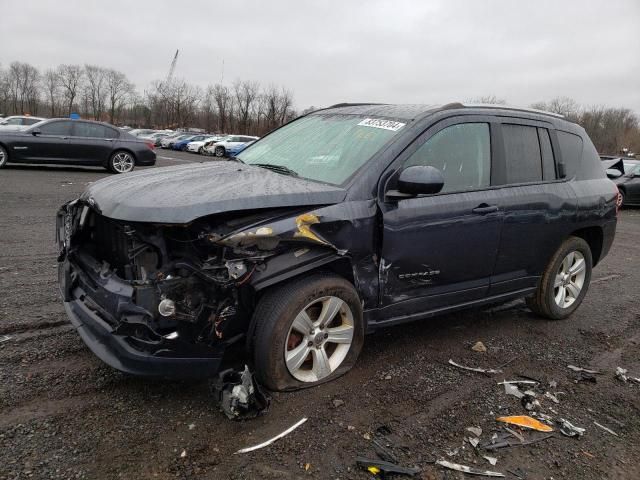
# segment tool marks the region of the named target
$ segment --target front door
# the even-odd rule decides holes
[[[474,301],[487,295],[499,244],[503,213],[498,207],[498,192],[491,187],[492,144],[493,140],[491,119],[486,117],[466,117],[446,120],[432,127],[419,137],[392,166],[398,170],[414,165],[433,166],[442,172],[445,180],[441,193],[391,201],[381,202],[383,225],[380,271],[381,302],[385,319],[410,318],[442,307]]]
[[[25,138],[24,142],[16,142],[15,148],[22,147],[22,158],[28,161],[32,162],[53,163],[64,162],[67,151],[68,143],[71,132],[71,120],[60,120],[47,123],[38,128],[39,133]]]

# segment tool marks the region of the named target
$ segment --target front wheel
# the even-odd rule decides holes
[[[527,305],[536,313],[550,319],[564,319],[573,313],[583,301],[588,289],[592,272],[592,254],[589,246],[586,241],[578,237],[571,237],[562,244],[549,263],[543,274],[535,294],[527,299]]]
[[[219,146],[215,148],[215,156],[221,158],[225,156],[225,148],[221,146]]]
[[[353,286],[341,277],[317,274],[303,280],[277,287],[262,297],[254,314],[256,324],[253,345],[256,372],[260,381],[270,389],[279,391],[294,390],[314,386],[335,379],[350,370],[355,363],[362,347],[364,335],[361,303]]]
[[[133,156],[128,152],[122,151],[118,151],[113,154],[109,160],[108,165],[108,169],[113,173],[119,174],[131,172],[135,166],[135,160]]]
[[[618,209],[619,208],[621,208],[624,206],[625,200],[625,194],[624,190],[619,190],[618,192],[618,196],[616,200]]]

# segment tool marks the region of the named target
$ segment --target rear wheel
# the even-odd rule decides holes
[[[341,277],[318,274],[297,282],[277,287],[262,298],[254,314],[256,325],[253,346],[256,372],[261,382],[272,390],[294,390],[318,385],[339,377],[352,368],[362,347],[364,334],[361,303],[353,286]]]
[[[225,156],[225,148],[221,146],[219,146],[215,148],[215,156],[221,158]]]
[[[589,287],[592,270],[592,256],[590,248],[586,241],[578,237],[571,237],[562,244],[549,263],[541,279],[535,294],[527,299],[527,305],[536,313],[550,319],[564,319],[573,313],[581,303]]]
[[[5,148],[1,145],[0,146],[0,168],[2,168],[7,164],[8,160],[8,153]]]
[[[617,206],[618,208],[622,208],[624,206],[625,200],[625,194],[624,190],[619,190],[617,200]]]
[[[132,154],[128,152],[124,151],[116,151],[110,158],[108,164],[108,169],[113,173],[119,174],[131,172],[135,166],[135,160]]]

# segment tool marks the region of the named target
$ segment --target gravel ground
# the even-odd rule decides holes
[[[57,290],[54,218],[58,205],[77,196],[87,184],[107,175],[102,170],[83,168],[8,167],[0,173],[0,334],[11,337],[0,344],[0,479],[100,478],[233,478],[371,478],[355,461],[357,454],[375,458],[373,439],[387,446],[403,465],[420,467],[422,479],[453,479],[466,477],[433,464],[438,459],[501,472],[508,478],[551,479],[640,479],[640,385],[623,383],[613,377],[618,365],[640,377],[640,308],[636,286],[640,283],[640,258],[635,251],[640,235],[640,209],[622,212],[612,253],[594,271],[595,282],[581,307],[569,321],[544,321],[531,314],[521,300],[492,309],[474,310],[380,331],[366,338],[363,354],[352,372],[332,383],[306,391],[274,395],[269,414],[247,422],[231,422],[221,414],[211,400],[206,382],[193,383],[140,380],[110,369],[91,354],[67,321]],[[474,449],[466,440],[468,426],[482,427],[481,444],[503,430],[496,416],[526,414],[518,399],[507,395],[497,382],[520,374],[541,380],[538,393],[555,392],[560,404],[540,396],[541,411],[587,429],[580,439],[556,435],[537,444],[501,449],[492,453]],[[235,450],[266,440],[306,416],[310,421],[270,447],[247,454],[234,455]],[[466,366],[503,367],[503,374],[493,376],[459,370],[447,364],[450,358]],[[569,363],[601,370],[595,382],[576,381],[578,375],[565,368]],[[203,159],[195,155],[159,151],[159,166]],[[479,340],[488,348],[484,354],[470,349]],[[617,432],[617,437],[593,425],[595,421]],[[493,467],[482,456],[488,454],[499,459]]]

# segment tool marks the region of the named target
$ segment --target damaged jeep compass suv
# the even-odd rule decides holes
[[[236,160],[149,170],[93,183],[80,198],[63,206],[58,215],[61,289],[67,313],[88,347],[107,364],[131,374],[171,377],[201,377],[216,374],[226,347],[241,340],[248,346],[259,380],[271,389],[290,390],[328,381],[351,369],[363,345],[364,334],[383,326],[421,319],[447,311],[523,297],[534,312],[549,319],[565,319],[580,305],[587,291],[593,267],[608,253],[615,234],[617,190],[604,172],[594,147],[582,128],[553,114],[498,106],[470,106],[456,103],[442,106],[343,104],[308,114],[272,132],[243,151]]]

